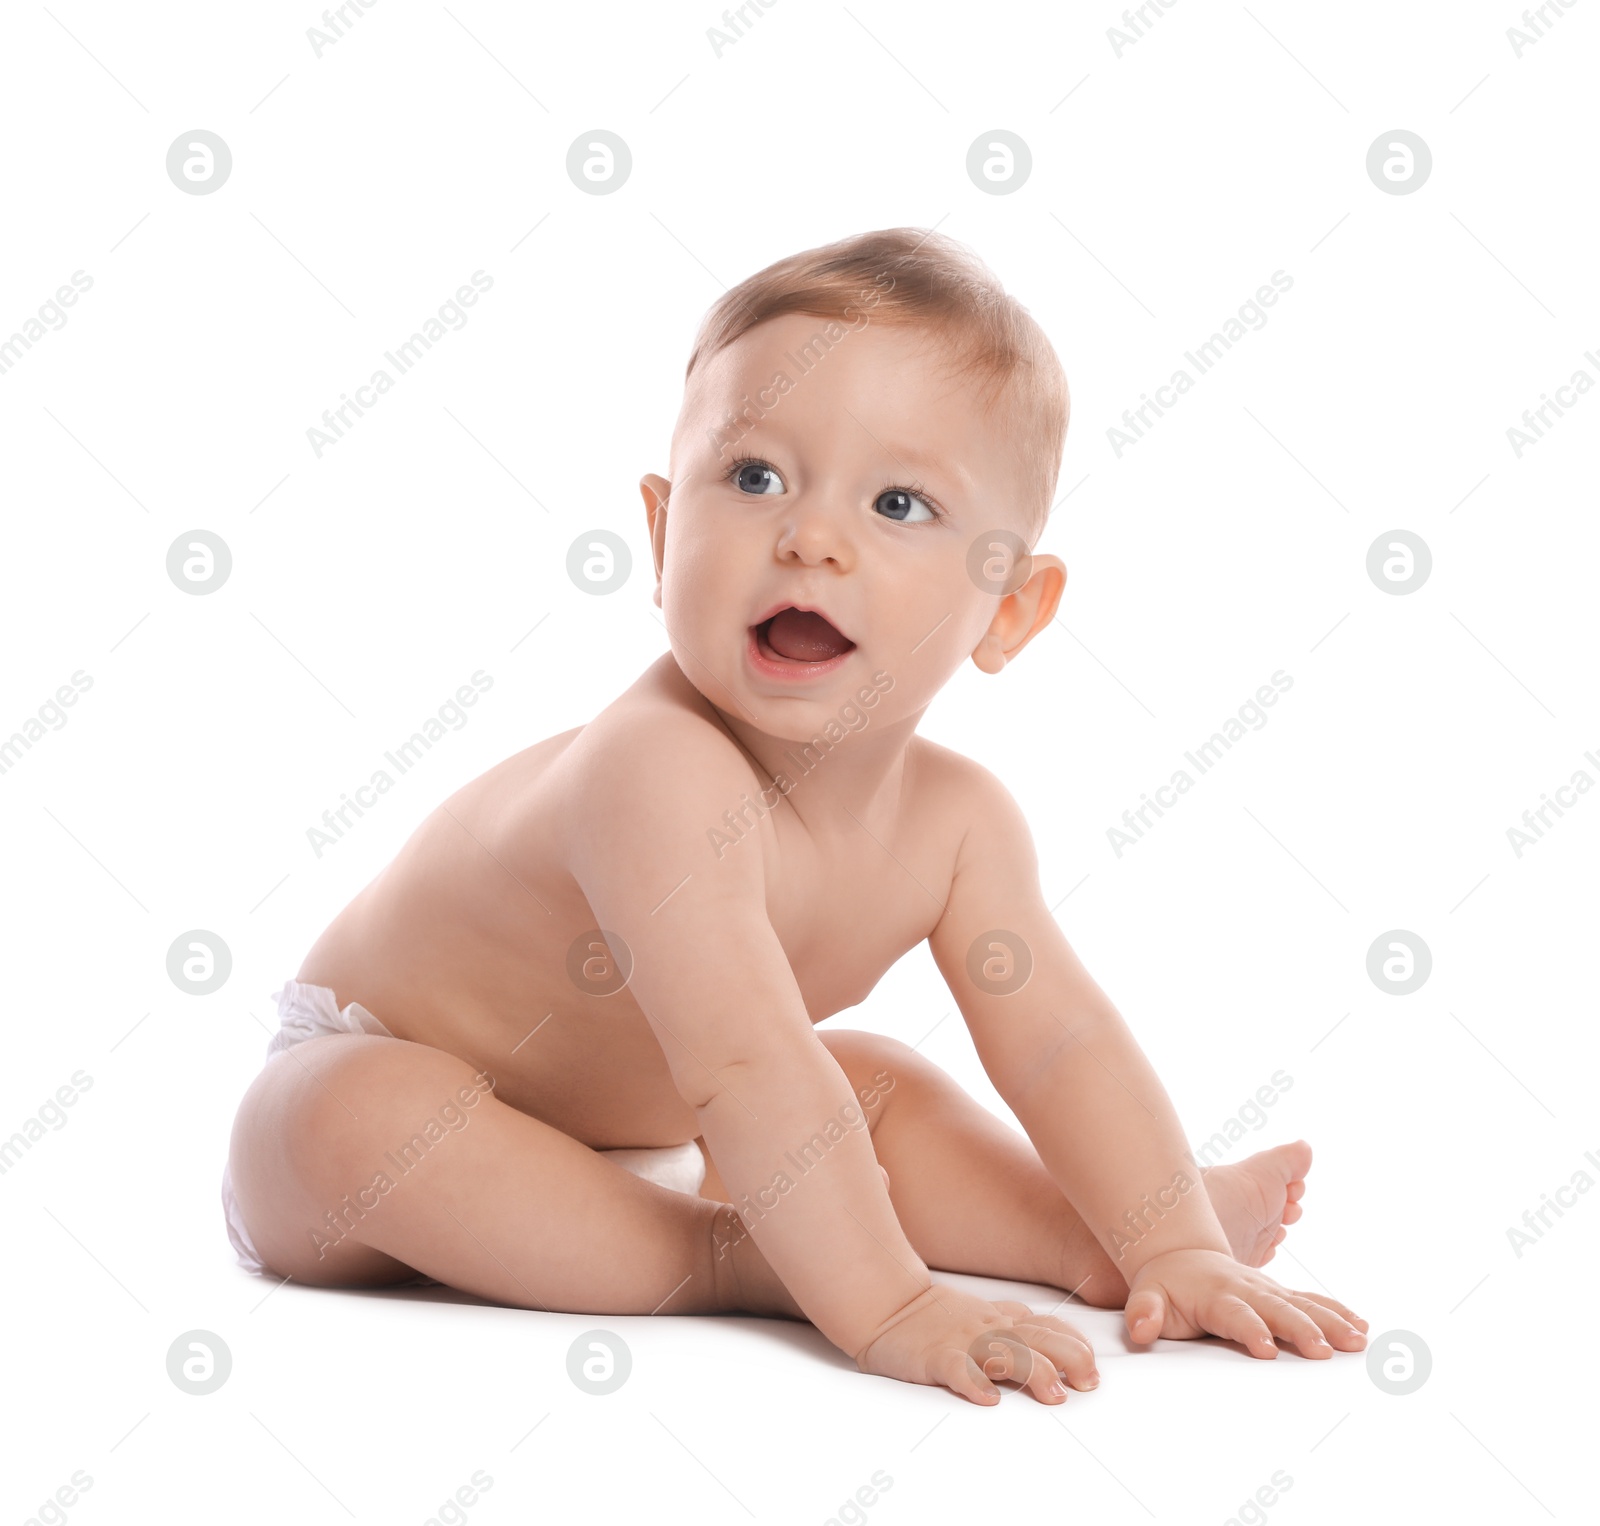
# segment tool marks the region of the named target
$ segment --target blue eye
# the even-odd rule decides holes
[[[880,493],[873,507],[886,517],[901,522],[924,522],[933,520],[937,517],[924,500],[907,490],[896,488],[889,488]]]
[[[874,499],[873,509],[887,519],[902,523],[921,523],[937,521],[943,513],[922,496],[920,486],[914,483],[906,489],[887,484]],[[750,496],[773,496],[786,492],[782,479],[770,464],[758,458],[739,458],[731,463],[723,475],[723,480],[732,482],[740,492]]]
[[[741,491],[756,495],[767,495],[783,492],[783,486],[774,469],[763,462],[751,460],[735,462],[729,475]]]

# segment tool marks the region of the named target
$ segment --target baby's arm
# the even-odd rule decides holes
[[[631,991],[662,1046],[678,1092],[695,1110],[703,1138],[733,1201],[756,1205],[760,1216],[747,1222],[760,1250],[812,1322],[841,1350],[854,1354],[885,1319],[924,1292],[933,1280],[897,1222],[848,1078],[814,1032],[794,975],[766,915],[762,844],[754,835],[716,853],[707,834],[751,787],[748,767],[699,718],[666,716],[630,747],[597,746],[588,760],[566,856],[601,928],[620,934],[632,956]],[[791,1157],[833,1120],[833,1142],[819,1162],[801,1174]],[[604,999],[596,999],[596,1022],[606,1022]]]
[[[961,847],[947,910],[930,938],[930,948],[966,1020],[985,1070],[1030,1137],[1043,1162],[1130,1287],[1126,1321],[1135,1340],[1211,1332],[1239,1340],[1257,1355],[1275,1355],[1274,1334],[1293,1341],[1305,1355],[1331,1355],[1325,1334],[1347,1350],[1363,1343],[1337,1303],[1282,1289],[1264,1274],[1234,1261],[1171,1102],[1124,1021],[1072,951],[1040,893],[1036,855],[1023,813],[992,774],[962,759],[961,772],[973,816]],[[1032,971],[1018,984],[1025,962]]]

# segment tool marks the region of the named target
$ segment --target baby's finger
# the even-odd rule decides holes
[[[1049,1314],[1041,1315],[1029,1313],[1023,1316],[1018,1316],[1018,1323],[1037,1325],[1080,1341],[1092,1349],[1092,1344],[1082,1330],[1070,1322]]]
[[[1257,1311],[1238,1296],[1224,1295],[1215,1299],[1201,1310],[1200,1324],[1214,1334],[1240,1343],[1252,1357],[1275,1360],[1278,1351],[1270,1330]]]
[[[950,1348],[939,1352],[929,1363],[929,1381],[946,1387],[959,1396],[981,1406],[990,1407],[1000,1402],[1000,1390],[984,1375],[981,1364],[971,1354]]]
[[[1309,1300],[1333,1310],[1358,1330],[1364,1332],[1369,1328],[1368,1322],[1338,1301],[1325,1293],[1311,1293],[1299,1290],[1285,1290],[1285,1295]]]
[[[1067,1389],[1062,1385],[1057,1369],[1061,1359],[1053,1353],[1031,1348],[1032,1368],[1023,1386],[1040,1402],[1052,1405],[1064,1402],[1067,1396]],[[1038,1349],[1044,1340],[1060,1341],[1059,1337],[1039,1335],[1031,1336],[1031,1346]]]
[[[975,1339],[968,1349],[968,1354],[978,1368],[991,1383],[1015,1381],[1042,1402],[1054,1404],[1062,1402],[1067,1394],[1058,1379],[1055,1365],[1050,1356],[1036,1349],[1028,1337],[1017,1330],[988,1330]]]
[[[1166,1323],[1167,1305],[1164,1294],[1156,1287],[1140,1289],[1130,1296],[1125,1307],[1125,1322],[1131,1338],[1138,1344],[1153,1342],[1161,1333]]]
[[[1068,1383],[1076,1390],[1089,1391],[1098,1385],[1099,1377],[1092,1347],[1079,1333],[1070,1329],[1063,1331],[1054,1329],[1043,1319],[1019,1320],[1013,1328],[1016,1335],[1031,1347],[1047,1356],[1056,1368],[1066,1372]]]
[[[1250,1301],[1274,1336],[1280,1337],[1292,1345],[1304,1356],[1311,1359],[1326,1359],[1331,1357],[1332,1349],[1318,1325],[1307,1312],[1277,1293],[1254,1294]]]
[[[1355,1325],[1314,1297],[1286,1291],[1283,1296],[1314,1321],[1333,1347],[1343,1350],[1362,1350],[1366,1343],[1365,1337]]]

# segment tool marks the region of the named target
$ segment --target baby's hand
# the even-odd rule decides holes
[[[1065,1371],[1073,1388],[1092,1390],[1099,1382],[1091,1346],[1076,1328],[1054,1317],[1034,1315],[1023,1303],[987,1301],[937,1282],[892,1317],[887,1329],[868,1342],[855,1357],[861,1371],[914,1383],[944,1386],[962,1397],[983,1405],[999,1403],[1000,1392],[987,1378],[1016,1380],[1041,1402],[1052,1404],[1066,1400],[1056,1369]]]
[[[1247,1267],[1217,1250],[1175,1250],[1151,1258],[1133,1278],[1124,1314],[1131,1338],[1142,1345],[1162,1336],[1186,1340],[1208,1332],[1241,1343],[1252,1357],[1276,1358],[1275,1336],[1284,1338],[1308,1358],[1331,1358],[1333,1348],[1349,1351],[1364,1349],[1366,1321],[1328,1296],[1287,1290],[1256,1269]]]

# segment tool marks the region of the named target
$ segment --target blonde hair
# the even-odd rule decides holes
[[[873,321],[933,329],[949,348],[952,378],[977,376],[985,410],[1007,394],[1018,425],[1018,449],[1028,500],[1023,506],[1032,542],[1047,518],[1060,468],[1071,402],[1059,358],[1038,324],[973,252],[947,236],[929,230],[901,227],[862,233],[779,259],[728,290],[703,317],[685,371],[686,387],[699,366],[763,321],[799,312],[860,325],[860,308],[870,306]]]

